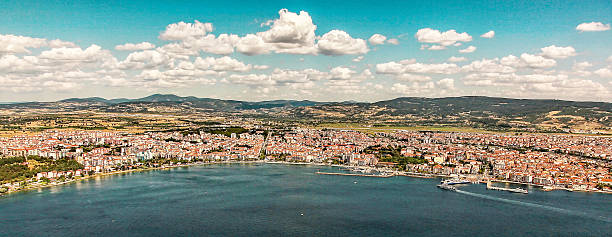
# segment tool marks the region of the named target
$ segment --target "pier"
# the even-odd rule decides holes
[[[317,171],[316,174],[331,175],[349,176],[353,176],[370,177],[376,177],[385,178],[392,177],[395,175],[389,175],[383,174],[379,175],[369,174],[357,174],[345,173],[341,173],[323,172]]]
[[[528,190],[520,188],[508,188],[498,187],[492,186],[491,182],[487,182],[487,186],[486,188],[490,190],[507,191],[511,192],[518,193],[528,194]]]

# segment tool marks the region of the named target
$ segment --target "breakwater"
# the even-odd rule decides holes
[[[334,175],[347,176],[351,176],[370,177],[379,177],[384,178],[393,177],[394,175],[383,174],[379,175],[371,174],[361,174],[343,173],[324,172],[317,171],[316,174],[329,175]]]

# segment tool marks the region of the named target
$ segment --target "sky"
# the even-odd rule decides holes
[[[232,1],[53,1],[5,0],[0,3],[0,102],[51,101],[76,97],[137,98],[156,93],[252,101],[283,99],[326,101],[376,101],[402,97],[440,97],[474,95],[516,98],[552,99],[612,102],[612,1],[484,1],[480,0],[400,1]]]

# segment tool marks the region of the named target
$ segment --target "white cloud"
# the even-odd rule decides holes
[[[578,62],[574,64],[572,68],[575,70],[584,70],[588,68],[593,66],[594,65],[589,62],[585,61],[581,62]]]
[[[156,69],[144,70],[133,79],[127,82],[131,86],[139,88],[147,88],[151,89],[164,88],[175,88],[186,87],[197,81],[202,84],[210,84],[214,83],[214,80],[204,78],[206,73],[199,73],[199,71],[179,69],[178,67],[167,71],[160,71]]]
[[[422,75],[407,73],[403,73],[396,76],[395,79],[403,81],[416,82],[424,82],[432,80],[432,79],[430,76]]]
[[[595,71],[593,72],[596,74],[601,77],[606,78],[612,78],[612,70],[608,68],[602,68]]]
[[[525,53],[522,53],[520,59],[525,63],[527,67],[536,68],[545,68],[552,67],[556,65],[556,61],[552,59],[548,59],[538,55],[533,55]]]
[[[212,23],[202,23],[196,20],[194,23],[190,23],[180,22],[168,25],[165,30],[165,31],[160,34],[159,38],[163,40],[185,40],[190,38],[201,37],[206,35],[207,33],[212,32],[213,28]]]
[[[18,36],[9,34],[7,35],[0,35],[0,55],[5,54],[27,53],[31,53],[27,48],[38,48],[43,47],[47,45],[46,39],[40,38],[35,38],[24,36]]]
[[[464,77],[464,84],[468,85],[479,86],[500,86],[517,87],[517,85],[549,83],[557,82],[565,80],[569,77],[561,74],[557,75],[533,74],[524,74],[520,75],[513,73],[506,74],[502,73],[492,72],[486,72],[484,73],[480,73],[470,74]]]
[[[350,79],[355,72],[349,68],[345,67],[334,67],[330,72],[330,79],[335,80],[346,80]]]
[[[454,83],[454,79],[449,78],[445,78],[436,82],[436,84],[439,88],[447,90],[454,90],[455,88]]]
[[[262,25],[270,25],[270,29],[266,31],[255,34],[249,34],[239,40],[236,45],[236,50],[247,55],[267,54],[272,51],[277,53],[298,54],[316,54],[333,55],[356,54],[363,54],[369,51],[365,40],[352,38],[348,33],[340,30],[333,30],[320,37],[315,36],[316,25],[314,25],[310,16],[307,12],[302,11],[298,14],[290,12],[286,9],[279,10],[279,19],[267,22]],[[375,43],[382,35],[375,35],[373,39]]]
[[[566,47],[560,47],[553,45],[547,47],[541,48],[542,53],[540,54],[548,58],[563,59],[576,55],[576,52],[574,48],[570,46]]]
[[[154,50],[147,50],[141,51],[133,52],[128,55],[125,60],[119,63],[119,68],[124,69],[149,69],[165,65],[169,63],[170,58],[166,55]]]
[[[315,39],[315,31],[317,27],[313,23],[311,17],[308,12],[302,11],[298,14],[290,12],[286,9],[281,9],[279,12],[280,17],[270,23],[271,27],[268,31],[256,33],[258,36],[262,38],[265,43],[276,43],[278,48],[293,48],[314,45]]]
[[[280,69],[276,69],[270,74],[271,79],[280,85],[287,85],[295,87],[300,87],[302,88],[312,86],[312,82],[321,80],[325,79],[329,79],[330,75],[326,72],[322,72],[314,69],[294,70]]]
[[[40,61],[37,57],[31,56],[24,57],[20,57],[13,55],[5,55],[0,58],[0,71],[6,74],[13,73],[25,73],[30,74],[39,73],[42,71],[46,71],[46,68],[40,66]]]
[[[209,57],[204,58],[198,57],[195,59],[194,64],[195,67],[201,70],[211,69],[215,71],[226,71],[245,72],[250,70],[254,67],[250,64],[246,64],[242,62],[228,56],[224,56],[219,58]],[[261,66],[256,66],[260,69],[265,69]]]
[[[395,38],[390,38],[392,39],[389,39],[388,38],[387,43],[394,45],[398,45],[399,44],[399,40]]]
[[[136,44],[130,43],[128,43],[121,45],[114,46],[116,50],[125,51],[132,51],[147,50],[155,48],[155,45],[151,43],[147,42],[142,42],[140,43]]]
[[[446,49],[446,47],[442,45],[433,45],[429,47],[428,50],[442,50]]]
[[[181,41],[168,44],[162,46],[156,49],[171,56],[183,59],[188,56],[193,56],[198,55],[202,52],[214,54],[225,55],[233,53],[235,45],[242,39],[238,36],[233,34],[221,34],[217,36],[213,34],[208,34],[202,37],[194,37],[186,38]]]
[[[218,58],[214,58],[212,65],[212,69],[216,71],[239,71],[243,72],[248,71],[253,67],[249,64],[245,64],[233,58],[227,57],[229,56],[223,56],[225,57]],[[212,57],[207,57],[206,60],[208,60],[213,59]]]
[[[474,52],[477,48],[474,46],[470,46],[464,49],[459,50],[460,53],[470,53]]]
[[[196,52],[202,51],[208,53],[224,55],[230,54],[234,52],[234,45],[238,43],[241,37],[233,34],[221,34],[218,36],[211,34],[205,35],[207,36],[197,38],[193,38],[185,40],[182,43],[184,47],[193,51]]]
[[[460,57],[452,56],[446,61],[453,62],[460,62],[467,61],[467,58],[465,57]]]
[[[491,30],[491,31],[485,33],[480,36],[480,37],[485,38],[489,38],[489,39],[494,37],[495,35],[495,31]]]
[[[479,73],[467,75],[463,80],[464,85],[468,86],[489,87],[482,92],[489,95],[499,95],[515,97],[557,98],[572,99],[580,99],[601,100],[612,96],[609,89],[596,81],[573,78],[565,74],[557,74],[549,72],[544,73],[522,74],[508,73],[510,74],[494,73]]]
[[[315,55],[317,54],[317,50],[315,47],[311,46],[300,46],[302,47],[286,48],[276,48],[275,51],[277,53],[296,54],[301,54],[303,55],[308,54]]]
[[[257,70],[263,70],[271,68],[267,65],[254,65],[253,68]]]
[[[399,94],[417,94],[430,91],[431,90],[435,88],[435,83],[431,82],[423,83],[423,84],[416,82],[412,82],[414,83],[408,84],[396,83],[392,85],[391,90],[392,91]]]
[[[580,98],[580,97],[585,98],[585,97],[592,98],[605,98],[610,96],[610,91],[606,87],[599,83],[590,80],[578,79],[565,79],[554,82],[546,83],[530,84],[523,86],[522,89],[533,94],[537,94],[542,95],[548,97],[557,96],[561,94],[565,94]]]
[[[339,30],[332,30],[321,37],[317,43],[317,47],[320,53],[327,55],[334,55],[357,54],[366,54],[369,50],[366,44],[365,40],[361,39],[352,38],[349,34],[343,31]]]
[[[331,70],[329,74],[329,80],[325,83],[327,91],[338,93],[351,94],[368,93],[364,91],[366,89],[361,83],[365,80],[372,78],[372,72],[368,69],[363,70],[361,73],[357,74],[355,71],[345,67],[336,67]]]
[[[368,42],[372,45],[379,45],[384,44],[387,39],[387,37],[383,35],[379,34],[373,34],[368,40]]]
[[[511,55],[506,56],[501,59],[500,62],[503,65],[520,68],[518,67],[541,68],[547,68],[552,67],[556,65],[556,61],[553,59],[549,59],[539,55],[535,55],[524,53],[518,57]]]
[[[376,72],[380,74],[385,74],[398,75],[408,73],[416,73],[429,74],[427,73],[436,74],[451,74],[459,72],[460,68],[455,64],[444,63],[440,64],[429,64],[417,63],[411,60],[407,61],[400,61],[399,63],[393,61],[376,65]]]
[[[583,77],[586,77],[591,76],[592,72],[586,70],[594,65],[589,62],[585,61],[581,62],[576,62],[572,67],[572,71],[569,73]]]
[[[60,48],[64,47],[69,48],[75,48],[80,47],[75,44],[76,43],[65,41],[60,40],[58,39],[54,39],[56,40],[51,40],[48,42],[48,46],[52,48]]]
[[[465,32],[461,33],[457,33],[455,30],[451,30],[444,32],[440,32],[439,30],[435,30],[430,28],[424,28],[418,30],[415,36],[419,42],[426,43],[439,44],[443,46],[449,46],[454,44],[458,41],[464,42],[468,42],[472,41],[472,36],[471,36]]]
[[[313,69],[297,70],[286,70],[277,68],[269,74],[253,74],[241,75],[235,74],[231,75],[227,78],[230,83],[246,85],[252,87],[259,88],[277,86],[287,86],[294,89],[308,89],[314,87],[314,81],[329,78],[330,74]]]
[[[357,57],[356,57],[351,60],[354,62],[359,62],[363,60],[364,58],[364,56],[362,55]]]
[[[474,72],[499,73],[511,73],[516,71],[516,69],[510,66],[505,65],[501,64],[497,58],[493,59],[485,59],[473,61],[469,64],[462,67],[463,70],[469,72]]]
[[[523,67],[525,66],[523,62],[522,63],[520,58],[513,55],[507,55],[509,56],[502,57],[500,61],[501,64],[504,65],[514,67]]]
[[[50,63],[54,62],[57,63],[89,63],[106,59],[115,59],[108,50],[104,50],[98,45],[93,44],[84,50],[80,48],[53,48],[49,50],[40,53],[39,58],[47,61]]]
[[[271,47],[265,43],[261,37],[251,34],[247,34],[246,36],[241,38],[238,42],[236,46],[236,51],[248,55],[252,55],[267,54],[271,51]]]
[[[611,29],[611,28],[610,24],[606,24],[599,22],[591,22],[589,23],[583,23],[579,24],[576,28],[576,30],[583,32],[602,31],[606,31]]]

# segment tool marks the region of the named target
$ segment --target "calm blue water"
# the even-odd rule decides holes
[[[273,165],[251,164],[235,165],[213,165],[152,171],[99,178],[63,186],[15,194],[0,198],[0,236],[202,236],[206,235],[247,236],[459,236],[610,236],[612,232],[612,195],[567,192],[563,191],[545,192],[532,189],[529,195],[486,190],[484,185],[468,185],[460,188],[462,192],[443,191],[435,187],[439,180],[402,177],[380,178],[316,175],[314,171],[336,171],[331,167]]]

